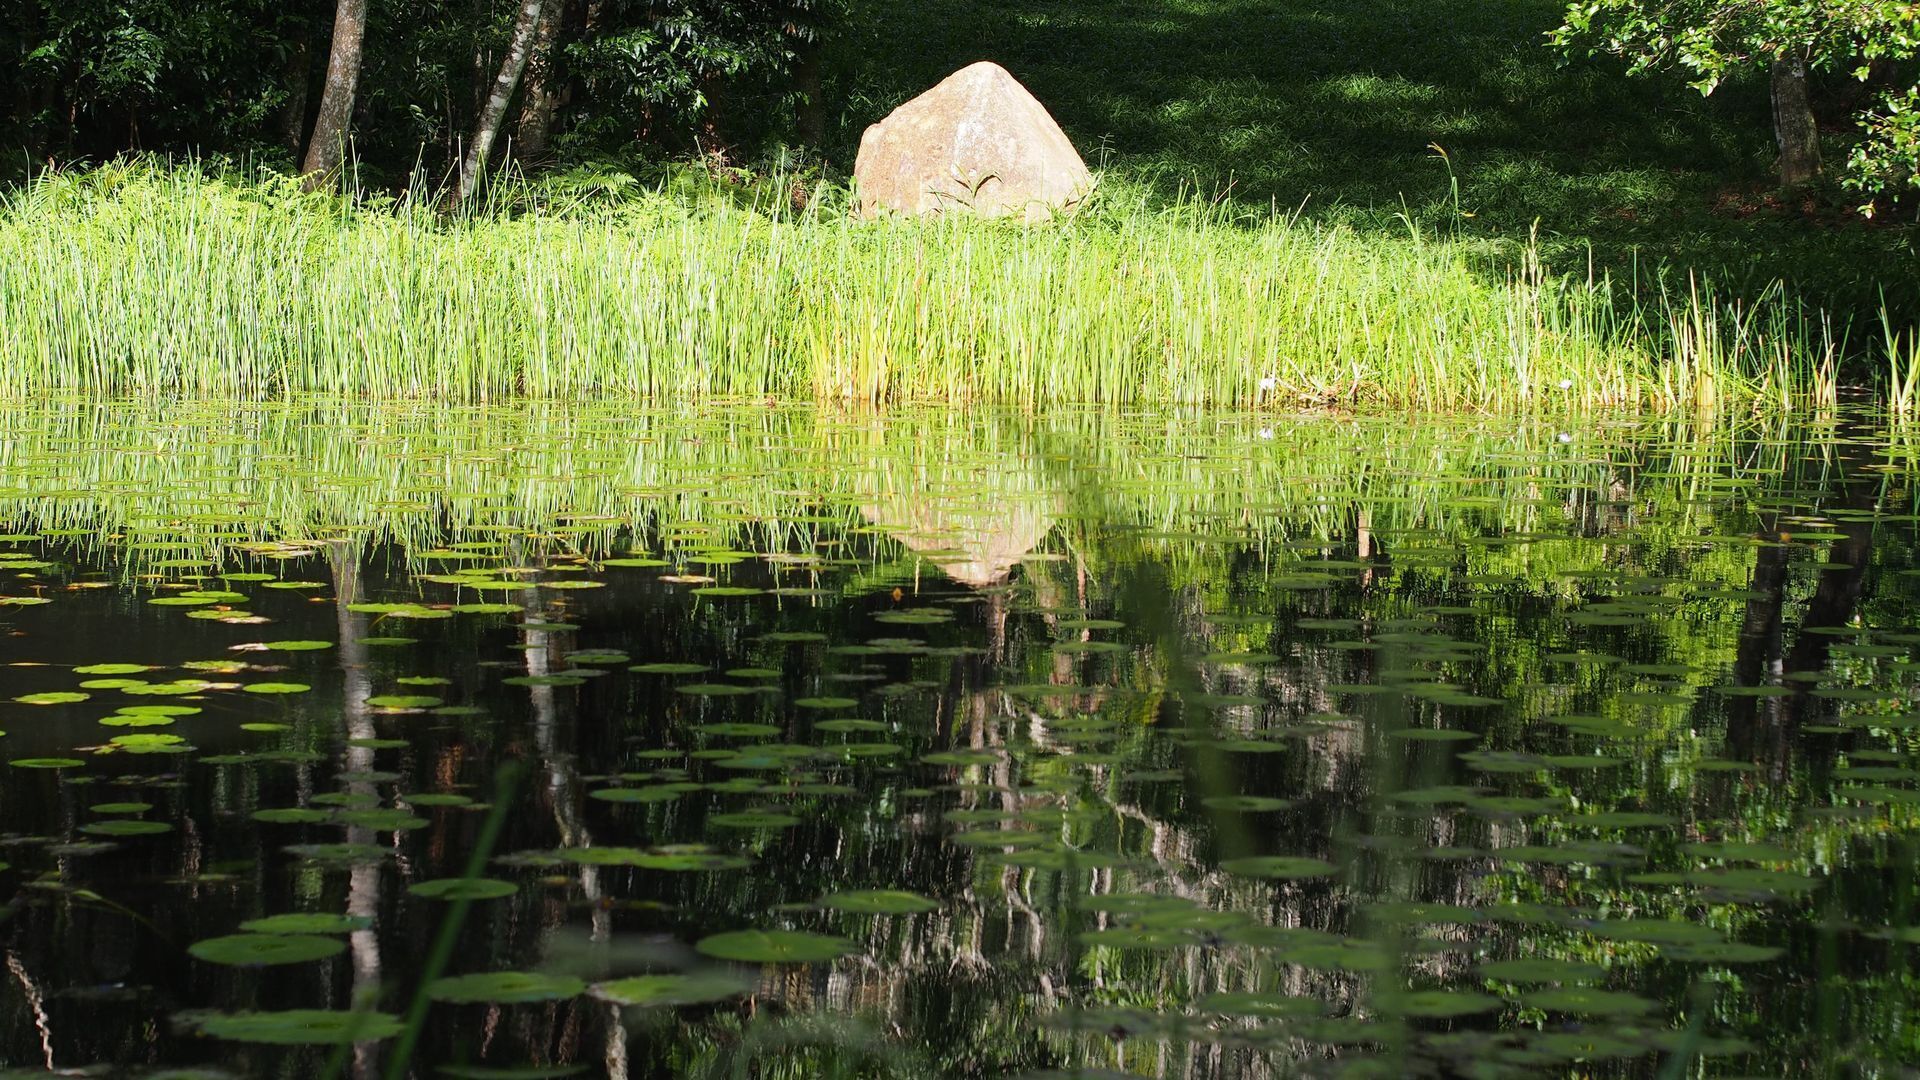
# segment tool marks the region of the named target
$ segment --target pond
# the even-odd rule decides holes
[[[1457,420],[1117,412],[832,414],[803,408],[387,407],[304,401],[270,405],[50,404],[0,409],[0,861],[0,1063],[30,1075],[648,1077],[1888,1074],[1917,1065],[1915,828],[1920,825],[1919,445],[1864,416],[1732,422]]]

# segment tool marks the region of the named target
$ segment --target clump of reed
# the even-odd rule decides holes
[[[1109,204],[1077,219],[1040,229],[969,221],[858,223],[831,197],[799,210],[653,195],[588,209],[538,206],[451,217],[425,201],[360,202],[302,194],[290,181],[224,179],[193,167],[130,165],[45,177],[0,201],[0,396],[70,393],[248,398],[313,394],[463,400],[629,396],[673,400],[760,397],[861,402],[940,400],[1039,406],[1055,403],[1398,407],[1427,409],[1716,408],[1737,403],[1820,404],[1834,396],[1835,333],[1777,292],[1746,306],[1722,303],[1698,283],[1653,292],[1548,272],[1530,252],[1518,269],[1492,272],[1455,244],[1302,224],[1280,213],[1249,220],[1215,208]]]

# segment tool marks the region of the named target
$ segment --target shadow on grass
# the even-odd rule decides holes
[[[1563,63],[1542,39],[1563,10],[1559,0],[939,0],[899,6],[873,1],[844,45],[843,103],[833,156],[849,166],[863,126],[964,64],[986,58],[1006,65],[1045,102],[1091,160],[1164,200],[1195,193],[1255,206],[1304,207],[1305,217],[1371,231],[1439,233],[1482,245],[1491,271],[1503,272],[1527,238],[1536,236],[1550,268],[1645,276],[1662,263],[1713,276],[1724,296],[1755,296],[1776,278],[1813,303],[1855,316],[1877,309],[1883,287],[1899,313],[1920,314],[1913,229],[1818,220],[1769,203],[1771,142],[1767,104],[1758,87],[1732,87],[1706,100],[1676,79],[1630,79],[1609,62]]]

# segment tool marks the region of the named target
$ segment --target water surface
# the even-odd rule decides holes
[[[1914,443],[1861,417],[1759,424],[1434,422],[1198,414],[821,414],[809,410],[69,405],[0,410],[1,769],[0,1063],[150,1076],[383,1076],[410,1057],[416,1076],[679,1076],[1894,1075],[1920,1064],[1915,1038],[1916,610]]]

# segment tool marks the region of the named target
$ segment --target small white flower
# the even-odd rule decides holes
[[[1574,384],[1573,380],[1569,378],[1565,378],[1559,381],[1558,386],[1561,390],[1567,390],[1572,388]]]
[[[1556,436],[1558,442],[1563,444],[1570,443],[1573,439],[1573,437],[1570,433],[1562,432]]]
[[[1273,390],[1277,387],[1277,379],[1271,375],[1260,379],[1258,384],[1259,388],[1263,392],[1269,392]]]

